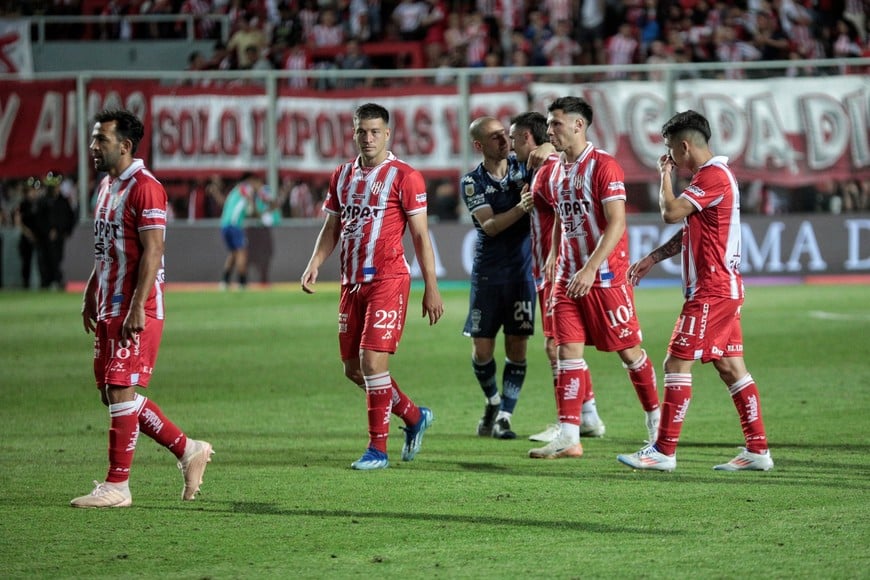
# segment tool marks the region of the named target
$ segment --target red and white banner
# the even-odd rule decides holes
[[[728,157],[740,180],[761,180],[773,185],[798,186],[830,179],[870,179],[870,76],[856,76],[732,81],[681,81],[677,87],[677,110],[696,109],[708,116],[714,129],[713,150]],[[106,106],[127,106],[143,118],[150,136],[137,152],[159,176],[169,178],[264,169],[268,166],[267,98],[258,87],[221,88],[173,87],[153,81],[100,80],[88,82],[86,101],[87,119]],[[455,92],[421,85],[360,95],[348,93],[281,93],[276,104],[277,157],[281,173],[328,175],[336,165],[355,155],[351,115],[358,105],[369,100],[383,104],[391,113],[391,151],[429,175],[454,175],[467,170],[459,153],[468,128],[459,126],[460,97]],[[53,81],[0,81],[0,178],[19,177],[53,171],[76,173],[78,145],[88,143],[91,127],[77,128],[75,114],[75,83],[73,79]],[[665,85],[661,83],[622,81],[583,85],[531,84],[528,88],[532,97],[531,108],[544,112],[554,98],[568,94],[585,96],[595,111],[589,140],[614,154],[624,167],[627,183],[657,181],[656,160],[664,151],[659,130],[668,117]],[[525,90],[476,93],[471,96],[469,116],[494,115],[507,124],[511,116],[530,108]]]
[[[773,185],[796,186],[832,179],[870,179],[870,75],[854,75],[811,78],[784,78],[760,80],[684,80],[677,84],[675,111],[695,110],[707,116],[713,131],[711,146],[716,155],[726,155],[740,180],[760,180]],[[594,116],[588,135],[590,141],[615,155],[625,170],[627,182],[657,180],[656,161],[665,151],[660,133],[661,127],[669,118],[665,83],[621,81],[580,85],[536,84],[531,86],[532,108],[543,111],[556,98],[567,95],[583,96],[593,108]]]
[[[30,35],[30,21],[26,19],[0,19],[0,74],[18,75],[25,77],[33,73],[33,62]]]

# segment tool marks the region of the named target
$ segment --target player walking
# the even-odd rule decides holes
[[[744,288],[740,272],[741,248],[740,205],[737,181],[723,156],[714,156],[709,147],[711,130],[706,117],[692,110],[674,115],[663,127],[662,134],[668,151],[658,162],[661,179],[659,202],[663,220],[667,223],[683,223],[682,229],[670,240],[631,266],[628,273],[631,283],[636,284],[658,262],[680,253],[685,302],[672,334],[664,364],[664,400],[660,428],[654,441],[636,453],[617,457],[620,462],[636,469],[672,471],[676,468],[676,448],[692,394],[692,369],[694,362],[712,363],[728,389],[739,416],[746,446],[736,457],[727,463],[714,466],[715,470],[771,470],[774,465],[768,449],[758,389],[744,362],[740,310],[744,300]],[[675,196],[672,180],[673,169],[691,170],[694,178],[679,196]]]
[[[95,332],[94,373],[103,403],[108,406],[110,417],[109,444],[109,468],[105,482],[97,483],[91,494],[72,499],[71,506],[85,508],[126,507],[132,504],[129,477],[139,432],[152,438],[175,454],[184,478],[183,500],[193,500],[200,487],[205,469],[214,451],[208,442],[190,439],[166,417],[155,402],[136,393],[136,387],[148,387],[157,357],[164,323],[164,272],[163,257],[166,222],[167,196],[162,184],[146,169],[142,160],[133,157],[144,134],[143,123],[129,111],[108,110],[97,114],[90,147],[96,170],[107,174],[100,183],[95,211],[95,264],[84,292],[82,314],[85,332]]]
[[[423,316],[428,316],[430,325],[438,322],[444,310],[436,279],[434,254],[429,236],[427,220],[427,195],[422,174],[386,150],[390,135],[388,111],[380,105],[370,103],[359,106],[354,115],[354,138],[360,153],[355,160],[340,165],[333,173],[324,206],[326,218],[301,281],[303,292],[314,293],[320,267],[339,244],[342,286],[339,307],[339,343],[345,374],[352,382],[365,389],[368,408],[369,444],[362,456],[350,466],[357,471],[388,468],[387,442],[391,411],[406,424],[402,458],[405,462],[412,460],[420,449],[423,436],[435,417],[431,410],[414,404],[399,388],[389,371],[389,356],[396,351],[403,332],[410,289],[410,267],[405,259],[402,238],[407,227],[410,231],[425,286],[422,305]]]

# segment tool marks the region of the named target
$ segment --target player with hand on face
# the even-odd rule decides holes
[[[744,361],[740,310],[744,301],[744,287],[740,272],[741,252],[740,203],[738,184],[724,156],[715,156],[708,145],[712,134],[707,118],[692,110],[674,115],[661,129],[667,153],[659,158],[660,186],[659,204],[663,220],[670,224],[683,222],[683,227],[671,239],[631,266],[628,272],[631,283],[636,285],[656,263],[676,255],[681,255],[684,304],[672,334],[664,364],[664,400],[660,427],[656,438],[638,452],[616,457],[620,462],[636,469],[672,471],[676,468],[676,448],[692,394],[692,368],[695,362],[712,363],[728,390],[738,413],[746,447],[729,462],[714,466],[716,470],[732,471],[749,470],[767,471],[773,468],[762,415],[758,388]],[[673,176],[675,168],[692,172],[692,182],[678,195],[674,193]]]

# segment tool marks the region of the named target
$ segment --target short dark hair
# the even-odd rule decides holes
[[[709,142],[712,134],[708,120],[701,114],[693,110],[688,110],[676,114],[667,121],[662,128],[662,135],[666,141],[670,140],[685,133],[696,133],[704,137],[704,142]]]
[[[562,110],[567,113],[578,114],[586,120],[587,124],[591,124],[593,120],[593,112],[592,108],[586,100],[580,97],[567,96],[558,98],[548,107],[548,112],[552,112],[556,110]]]
[[[390,116],[388,110],[384,107],[375,103],[366,103],[357,108],[354,114],[354,122],[356,123],[361,120],[378,119],[383,119],[386,124],[388,124]]]
[[[135,154],[139,144],[144,136],[144,126],[141,120],[128,110],[122,109],[107,109],[98,113],[95,118],[95,122],[99,123],[116,122],[115,131],[120,140],[128,139],[132,142],[131,150],[131,154]]]
[[[511,124],[515,125],[518,129],[528,130],[531,134],[536,146],[548,142],[547,129],[547,119],[543,114],[533,111],[519,114],[511,119]]]

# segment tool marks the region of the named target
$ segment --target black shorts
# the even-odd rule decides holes
[[[472,282],[471,286],[469,311],[463,332],[467,336],[478,338],[495,338],[500,328],[508,335],[529,336],[534,335],[536,303],[537,303],[535,285],[532,280],[500,284],[492,284],[480,285]]]

